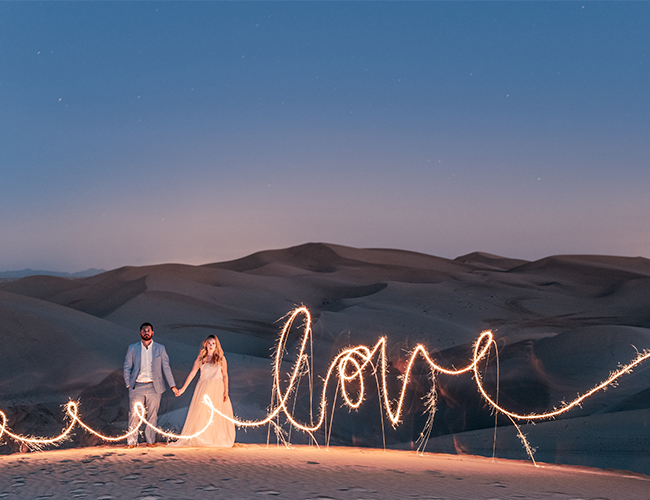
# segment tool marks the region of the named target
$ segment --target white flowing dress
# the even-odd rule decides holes
[[[233,414],[232,405],[229,397],[223,402],[224,384],[221,364],[204,363],[200,368],[200,377],[194,392],[181,436],[189,436],[201,431],[209,421],[211,410],[202,400],[206,393],[210,398],[214,407],[224,414],[232,418]],[[180,439],[173,444],[177,446],[204,447],[232,447],[235,440],[235,427],[233,423],[215,412],[212,424],[199,436],[187,439]]]

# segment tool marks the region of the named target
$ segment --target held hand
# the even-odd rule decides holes
[[[173,387],[171,388],[176,397],[179,397],[182,393],[175,387]]]

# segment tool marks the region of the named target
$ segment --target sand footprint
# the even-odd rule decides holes
[[[21,476],[13,476],[12,479],[13,481],[12,486],[15,487],[20,487],[25,486],[25,481],[26,481],[25,477]]]
[[[197,487],[197,489],[199,489],[203,491],[218,491],[221,489],[211,484],[210,485],[203,487]]]
[[[167,478],[165,479],[161,479],[161,481],[166,482],[173,484],[184,484],[185,482],[185,481],[181,479]]]

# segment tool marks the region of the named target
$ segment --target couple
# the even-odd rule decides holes
[[[209,419],[211,409],[202,402],[204,394],[208,394],[215,408],[226,415],[233,417],[232,407],[228,394],[228,384],[227,365],[223,351],[216,336],[210,335],[203,342],[202,348],[182,388],[177,390],[165,346],[152,341],[154,333],[151,323],[144,323],[140,328],[141,341],[129,346],[124,363],[124,377],[130,400],[129,431],[137,425],[139,419],[133,405],[138,401],[144,405],[147,419],[153,426],[157,425],[157,417],[161,396],[165,389],[163,375],[177,398],[183,394],[198,371],[202,372],[196,386],[181,436],[192,435],[204,428]],[[215,413],[212,425],[203,433],[197,437],[189,439],[180,439],[177,444],[183,446],[232,447],[235,437],[235,428],[232,422]],[[148,446],[154,446],[156,433],[148,426],[145,430],[145,437]],[[138,434],[135,433],[127,438],[127,445],[131,449],[137,445]]]

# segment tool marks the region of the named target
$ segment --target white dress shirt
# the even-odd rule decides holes
[[[152,363],[152,347],[153,343],[150,343],[148,347],[145,347],[143,343],[141,343],[141,362],[140,371],[135,383],[148,383],[153,382]]]

